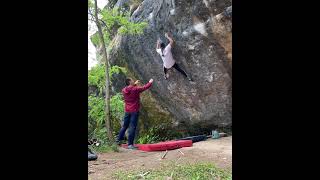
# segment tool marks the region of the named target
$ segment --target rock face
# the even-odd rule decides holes
[[[192,127],[195,129],[210,129],[220,126],[232,126],[232,48],[232,14],[231,1],[225,0],[144,0],[134,12],[131,17],[132,21],[139,22],[144,21],[148,22],[148,26],[145,30],[143,35],[135,36],[116,36],[109,59],[111,64],[127,67],[130,76],[140,80],[145,83],[152,77],[154,80],[154,84],[150,91],[145,93],[142,98],[142,119],[150,124],[157,122],[172,122],[172,125],[185,129]],[[168,43],[164,36],[164,32],[171,32],[175,42],[172,52],[175,60],[192,78],[195,82],[190,82],[174,69],[169,70],[169,79],[164,81],[163,74],[163,64],[161,59],[155,50],[157,38],[161,38],[162,42]],[[119,84],[114,88],[118,91],[124,87]],[[118,80],[123,82],[125,76],[117,76]]]

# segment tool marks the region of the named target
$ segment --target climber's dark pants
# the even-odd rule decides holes
[[[173,67],[178,71],[181,73],[186,77],[187,77],[187,75],[185,71],[181,69],[179,65],[176,63],[171,67]],[[163,66],[164,70],[163,68],[164,72],[165,76],[167,73],[167,71],[168,69],[164,67]]]
[[[129,145],[133,145],[134,141],[135,133],[138,122],[139,112],[125,112],[125,115],[123,120],[123,124],[118,137],[117,142],[119,142],[123,140],[125,133],[129,126],[128,144]]]

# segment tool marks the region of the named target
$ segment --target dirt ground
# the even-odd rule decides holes
[[[120,148],[120,152],[104,153],[98,155],[98,159],[95,161],[88,161],[88,174],[89,180],[109,180],[113,179],[112,176],[115,172],[119,171],[138,170],[142,169],[147,170],[159,168],[162,164],[167,162],[172,161],[182,164],[184,163],[207,162],[212,162],[218,167],[228,170],[232,171],[232,137],[225,137],[218,139],[209,139],[205,141],[194,143],[192,147],[187,147],[169,151],[163,160],[161,157],[165,152],[147,152],[136,150],[131,150]]]

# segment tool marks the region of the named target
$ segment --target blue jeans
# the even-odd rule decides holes
[[[134,140],[135,136],[135,133],[138,122],[139,112],[126,112],[123,120],[123,124],[119,134],[117,142],[118,141],[119,143],[122,139],[123,140],[125,133],[129,126],[128,146],[129,145],[133,145]]]

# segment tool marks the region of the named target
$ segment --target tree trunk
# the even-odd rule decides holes
[[[95,4],[94,3],[95,13],[94,11],[95,20],[98,30],[99,38],[102,45],[103,58],[105,59],[106,75],[106,86],[105,91],[106,89],[105,96],[105,103],[106,101],[105,112],[106,116],[105,123],[107,131],[107,136],[110,142],[113,143],[114,141],[112,126],[110,118],[110,90],[109,85],[110,87],[109,70],[109,65],[107,57],[107,53],[104,40],[103,34],[101,26],[99,19],[98,14],[97,0],[94,0]]]

